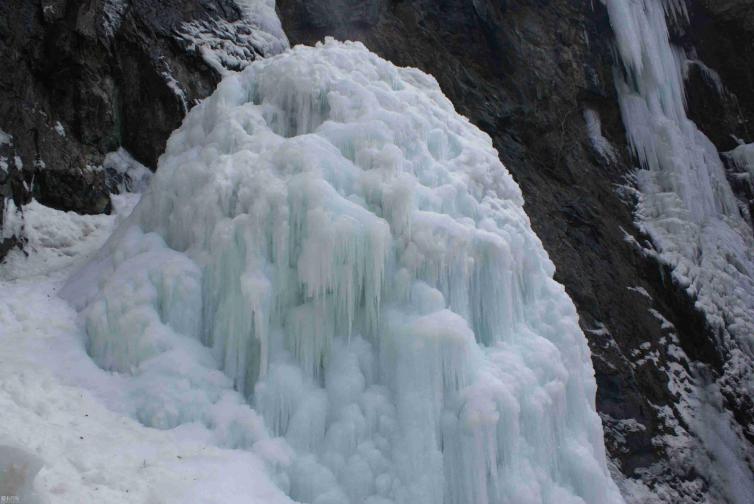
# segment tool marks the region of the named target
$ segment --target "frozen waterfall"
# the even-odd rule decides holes
[[[252,450],[267,461],[271,477],[295,502],[323,504],[516,504],[621,503],[621,498],[607,471],[601,424],[594,405],[596,387],[588,349],[573,303],[553,277],[554,268],[524,213],[521,192],[498,158],[489,137],[456,113],[433,78],[415,69],[397,68],[357,44],[328,41],[315,47],[298,47],[226,77],[211,97],[193,109],[170,139],[158,171],[138,207],[98,255],[66,287],[65,296],[77,306],[86,329],[88,352],[98,364],[133,381],[132,414],[147,426],[190,430],[200,424],[213,431],[213,443]]]
[[[736,337],[743,348],[754,355],[754,240],[748,221],[748,212],[732,193],[720,156],[712,143],[687,116],[685,108],[684,71],[686,56],[682,49],[672,45],[669,39],[668,21],[682,23],[688,18],[683,0],[605,0],[616,37],[616,44],[623,66],[615,72],[622,114],[629,141],[644,169],[637,172],[638,186],[641,192],[637,215],[639,225],[650,235],[657,250],[659,259],[672,267],[674,279],[694,297],[698,308],[704,311],[710,324]]]

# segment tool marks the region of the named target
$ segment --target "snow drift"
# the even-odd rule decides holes
[[[357,44],[328,41],[315,47],[299,47],[226,77],[212,97],[196,107],[170,139],[158,171],[139,205],[98,256],[66,286],[65,295],[80,309],[90,355],[101,367],[129,375],[135,383],[132,414],[146,425],[162,428],[202,424],[212,430],[219,445],[255,450],[267,461],[275,482],[295,501],[323,504],[552,503],[609,503],[622,501],[607,471],[601,425],[593,404],[596,387],[586,341],[578,326],[576,310],[562,287],[553,280],[554,269],[523,210],[521,192],[499,160],[489,137],[456,113],[433,79],[417,70],[397,68]]]

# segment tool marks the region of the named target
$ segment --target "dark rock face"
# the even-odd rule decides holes
[[[0,2],[0,130],[13,136],[13,146],[0,146],[0,154],[9,162],[7,173],[0,172],[0,211],[9,197],[17,207],[34,197],[47,206],[84,213],[110,212],[109,194],[116,189],[101,166],[104,154],[123,146],[141,163],[154,168],[170,133],[178,126],[190,106],[213,91],[223,71],[202,58],[202,51],[222,45],[225,52],[236,52],[234,66],[239,67],[252,60],[261,52],[242,39],[252,29],[243,23],[242,14],[232,0],[129,0],[21,0]],[[0,247],[0,259],[9,246],[10,240]]]
[[[457,109],[490,135],[502,159],[524,191],[527,213],[557,268],[557,279],[563,283],[579,309],[582,327],[589,338],[598,385],[597,405],[606,427],[606,445],[623,476],[638,479],[669,502],[695,502],[710,498],[713,475],[705,475],[705,458],[694,453],[704,451],[692,432],[689,400],[706,382],[707,373],[717,374],[725,358],[701,315],[681,288],[673,284],[668,270],[652,258],[651,246],[632,223],[632,192],[626,176],[635,168],[628,151],[613,82],[612,32],[602,3],[571,0],[474,0],[418,0],[413,2],[380,0],[277,0],[277,7],[290,42],[312,44],[326,36],[362,41],[370,49],[397,64],[415,66],[434,75]],[[716,123],[710,124],[709,131],[748,131],[749,124],[738,119],[746,115],[747,104],[740,98]],[[599,113],[603,135],[612,143],[613,155],[600,152],[590,137],[584,115],[586,109]],[[748,89],[747,100],[754,97],[746,76],[722,75]],[[691,101],[692,111],[702,116],[705,98]],[[735,42],[720,42],[723,53]],[[732,67],[740,62],[723,60]]]

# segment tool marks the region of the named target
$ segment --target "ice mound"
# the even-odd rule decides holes
[[[139,384],[134,414],[145,424],[166,428],[195,423],[222,431],[215,441],[258,451],[269,461],[276,481],[295,501],[322,504],[621,503],[621,499],[607,471],[601,425],[594,406],[595,382],[588,349],[571,300],[553,278],[554,268],[530,226],[517,185],[500,162],[489,137],[456,113],[433,78],[415,69],[394,67],[359,44],[328,41],[315,47],[298,47],[281,55],[253,63],[244,72],[227,76],[212,96],[194,109],[169,141],[158,170],[140,204],[95,260],[68,284],[65,295],[79,307],[88,334],[88,352],[102,367],[132,375]],[[231,387],[243,394],[255,412],[234,399]]]

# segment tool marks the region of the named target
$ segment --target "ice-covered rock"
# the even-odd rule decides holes
[[[576,310],[562,287],[553,280],[554,267],[531,228],[518,187],[500,161],[488,137],[456,113],[433,78],[417,70],[394,67],[356,43],[328,41],[315,47],[298,47],[226,77],[212,97],[196,107],[172,137],[141,203],[93,262],[70,281],[64,293],[81,311],[91,356],[104,368],[132,375],[139,386],[137,416],[145,424],[165,428],[196,421],[223,431],[220,443],[262,450],[276,468],[278,484],[296,501],[315,503],[616,503],[622,500],[606,469],[601,424],[594,407],[595,383],[586,341],[578,326]],[[231,386],[244,394],[257,413],[232,401]]]

